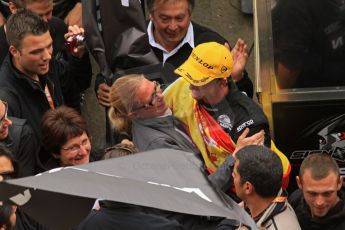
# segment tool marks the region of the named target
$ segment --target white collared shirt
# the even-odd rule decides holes
[[[149,44],[153,47],[155,47],[163,51],[163,65],[167,59],[177,53],[180,48],[185,44],[188,43],[193,49],[195,46],[194,41],[194,37],[193,26],[191,22],[190,23],[188,27],[187,33],[183,40],[179,43],[179,45],[170,52],[169,52],[163,47],[158,43],[155,40],[153,34],[153,24],[150,20],[147,30],[149,40]]]

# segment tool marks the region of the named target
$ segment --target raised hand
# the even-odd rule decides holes
[[[248,59],[247,44],[242,39],[238,39],[234,47],[231,51],[234,61],[234,64],[233,69],[231,75],[234,81],[238,81],[242,79],[243,75],[243,72],[247,63]]]
[[[64,35],[65,39],[66,40],[70,38],[72,36],[80,35],[84,37],[84,30],[83,28],[78,26],[79,25],[75,25],[71,26],[68,26],[68,32]],[[73,56],[80,58],[85,54],[86,50],[84,43],[82,43],[82,44],[75,47],[71,50],[70,51]]]

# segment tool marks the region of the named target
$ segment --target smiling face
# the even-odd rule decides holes
[[[170,51],[176,47],[183,39],[187,33],[189,25],[191,21],[191,14],[188,8],[188,0],[182,0],[176,1],[155,1],[154,5],[154,9],[150,16],[152,22],[154,26],[154,30],[153,32],[156,42],[163,46],[167,51]]]
[[[79,136],[71,138],[61,147],[60,154],[58,155],[53,155],[60,160],[60,166],[68,166],[79,165],[89,163],[89,159],[91,150],[91,143],[89,138],[85,131],[83,134]]]
[[[46,74],[49,70],[49,62],[50,62],[53,49],[52,46],[52,39],[50,35],[49,31],[48,31],[41,35],[33,35],[29,34],[24,37],[21,43],[21,49],[17,48],[11,45],[10,47],[10,51],[13,57],[13,62],[16,68],[23,73],[30,77],[30,78],[38,80],[36,75],[42,75]]]
[[[337,193],[340,189],[342,185],[342,178],[338,176],[332,171],[324,178],[320,180],[315,180],[312,176],[310,170],[306,170],[302,178],[297,178],[297,182],[299,187],[303,192],[304,198],[310,209],[311,215],[315,218],[320,218],[326,215],[329,211],[332,208],[338,203],[340,199]]]
[[[164,114],[168,107],[164,99],[164,97],[160,88],[158,84],[154,82],[150,81],[146,79],[143,79],[141,84],[140,85],[137,90],[137,103],[135,104],[139,104],[134,108],[133,107],[132,112],[130,112],[130,116],[136,117],[139,118],[152,118],[164,115]]]

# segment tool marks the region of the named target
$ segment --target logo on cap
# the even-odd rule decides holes
[[[223,73],[227,71],[229,69],[223,65],[221,68],[221,73]]]
[[[209,69],[214,69],[214,67],[206,62],[205,62],[193,52],[192,53],[192,58],[194,58],[198,63],[202,65],[206,68]]]

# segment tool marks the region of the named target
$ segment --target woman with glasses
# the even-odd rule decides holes
[[[144,75],[132,74],[121,77],[115,81],[111,88],[110,95],[111,107],[109,111],[109,118],[116,129],[120,132],[131,137],[136,147],[141,151],[143,151],[160,148],[169,148],[188,151],[189,152],[198,152],[191,141],[182,124],[176,119],[172,115],[171,111],[165,102],[160,86],[157,82],[147,80]]]
[[[47,111],[42,118],[42,143],[44,148],[50,155],[48,161],[44,164],[47,170],[58,167],[78,165],[89,163],[91,150],[91,141],[86,122],[76,110],[65,106],[60,107]]]

